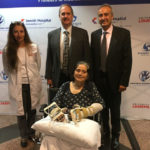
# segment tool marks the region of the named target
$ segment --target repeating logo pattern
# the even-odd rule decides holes
[[[148,71],[142,71],[141,73],[140,71],[139,78],[140,80],[144,82],[145,81],[149,79],[150,79],[150,72]]]
[[[0,25],[4,23],[4,18],[1,14],[0,17]]]

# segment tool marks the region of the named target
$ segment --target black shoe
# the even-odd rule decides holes
[[[120,146],[119,139],[120,138],[112,138],[111,146],[111,150],[119,150],[119,144]]]
[[[104,135],[104,132],[101,138],[101,145],[104,145],[109,142],[106,141],[110,141],[110,133],[108,132],[106,133]]]
[[[21,142],[20,143],[22,147],[27,147],[27,139],[25,138],[21,138]]]
[[[109,149],[110,145],[110,134],[109,133],[107,134],[103,134],[101,138],[101,146],[99,150],[105,150]]]

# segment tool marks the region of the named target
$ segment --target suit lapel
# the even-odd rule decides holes
[[[100,50],[98,51],[97,52],[97,57],[98,55],[100,59],[101,57],[101,53],[100,55],[101,47],[101,39],[102,33],[102,29],[98,30],[98,31],[95,38],[97,39],[97,44],[96,42],[97,48],[98,49]]]
[[[60,38],[61,28],[60,27],[57,31],[56,30],[55,39],[57,43],[56,44],[56,53],[59,60],[60,56]]]
[[[96,38],[98,39],[99,45],[98,43],[99,46],[99,50],[101,46],[101,39],[102,33],[102,29],[100,29],[97,34],[97,37]]]
[[[73,48],[73,46],[75,46],[76,41],[75,41],[78,37],[80,35],[76,35],[76,31],[74,30],[76,30],[74,26],[72,26],[71,40],[70,47],[69,55],[71,56]]]

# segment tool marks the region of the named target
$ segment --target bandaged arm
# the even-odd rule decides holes
[[[103,109],[103,106],[99,103],[94,103],[90,106],[89,107],[93,109],[93,113],[89,114],[89,116],[93,116],[94,115]],[[88,107],[87,106],[87,108],[88,108]]]
[[[85,118],[89,116],[93,116],[94,115],[103,109],[103,106],[99,103],[94,103],[90,106],[86,107],[82,107],[73,109],[70,111],[72,119],[74,122],[79,121],[83,118]]]

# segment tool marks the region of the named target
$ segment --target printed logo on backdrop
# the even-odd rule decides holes
[[[127,17],[121,16],[123,17],[114,17],[112,23],[114,24],[122,22],[127,20]],[[98,24],[98,18],[97,17],[93,17],[92,20],[93,24]]]
[[[148,17],[139,17],[138,22],[141,23],[150,23],[150,16]]]
[[[93,24],[97,24],[98,23],[97,18],[98,17],[94,17],[92,20]]]
[[[74,16],[72,24],[75,26],[81,26],[81,22],[78,21],[78,17],[76,16]]]
[[[39,25],[37,26],[41,25],[39,26],[43,25],[41,26],[46,25],[48,25],[49,28],[49,23],[51,23],[51,19],[49,18],[45,18],[41,19],[39,18],[35,19],[35,18],[30,19],[26,19],[22,18],[21,21],[22,22],[26,25],[29,26],[34,26]]]
[[[132,108],[137,109],[135,108],[142,109],[150,109],[150,105],[149,104],[137,103],[133,103],[132,106]]]
[[[138,52],[138,55],[145,56],[149,56],[150,54],[150,43],[148,41],[146,44],[145,42],[142,46],[142,48],[140,52]]]
[[[120,22],[128,20],[127,19],[127,17],[125,16],[122,16],[118,17],[114,17],[113,19],[113,23],[117,23]]]
[[[4,16],[0,14],[0,29],[4,30],[2,29],[8,29],[8,26],[5,26],[5,20]]]
[[[150,51],[150,43],[145,43],[143,47],[144,50],[146,51]]]
[[[0,100],[0,105],[10,105],[10,101]]]
[[[150,79],[150,72],[148,71],[143,71],[139,73],[139,79],[143,82],[144,82]]]
[[[130,84],[133,84],[138,86],[139,85],[143,85],[150,84],[150,71],[145,70],[140,72],[139,71],[138,78],[139,76],[139,81],[135,82],[131,82]]]
[[[114,17],[112,23],[118,26],[123,27],[129,27],[132,25],[127,24],[127,17],[125,16],[122,16],[118,17]],[[98,18],[97,17],[93,17],[92,20],[93,25],[94,24],[98,24]]]
[[[112,23],[117,26],[125,28],[127,27],[131,27],[131,25],[126,16],[120,16],[118,17],[114,17]]]
[[[0,13],[0,27],[3,23],[4,24],[5,19],[4,18]]]
[[[4,71],[3,69],[0,73],[0,83],[7,83],[8,81],[8,77]]]
[[[0,54],[4,53],[2,52],[4,51],[0,50]]]

